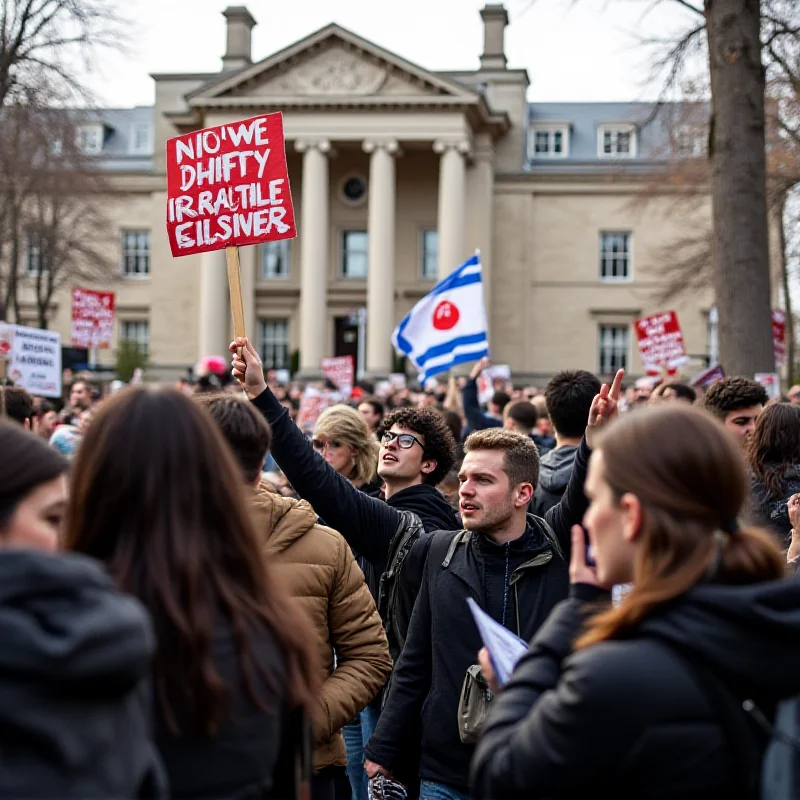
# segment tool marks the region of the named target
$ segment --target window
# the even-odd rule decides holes
[[[41,233],[34,231],[28,231],[26,236],[25,251],[25,274],[31,277],[37,277],[42,271],[47,272],[47,266],[45,262],[45,255],[46,243]]]
[[[535,125],[532,131],[532,143],[529,147],[529,156],[534,159],[551,158],[564,158],[568,155],[569,137],[569,128],[565,126],[545,126]]]
[[[99,124],[82,125],[78,132],[78,146],[85,154],[97,154],[101,152],[103,144],[104,134],[103,126]]]
[[[676,133],[675,149],[678,156],[684,158],[699,158],[706,155],[708,133],[702,129],[690,126],[682,126]]]
[[[629,340],[629,325],[610,325],[600,324],[599,329],[599,349],[598,372],[602,375],[613,375],[620,369],[626,369],[628,364]]]
[[[631,276],[631,234],[618,232],[600,232],[600,279],[605,281],[624,280],[629,280]]]
[[[277,241],[262,243],[259,247],[259,251],[260,273],[261,279],[284,279],[289,277],[289,254],[290,240]]]
[[[438,277],[438,231],[434,229],[427,229],[422,231],[421,240],[421,276],[423,280],[436,280]]]
[[[138,347],[139,351],[143,356],[147,356],[149,349],[149,322],[146,320],[123,320],[120,324],[120,340],[134,342]]]
[[[636,128],[631,125],[606,125],[598,127],[598,156],[602,158],[632,158],[636,156]]]
[[[285,369],[289,367],[289,324],[287,319],[261,319],[259,323],[259,352],[265,369]]]
[[[134,125],[132,135],[132,152],[137,153],[150,153],[152,148],[151,143],[151,133],[149,124],[143,123]]]
[[[150,257],[150,231],[145,230],[122,232],[122,272],[124,276],[133,277],[140,277],[149,275]]]
[[[342,258],[341,267],[342,277],[348,279],[366,279],[368,267],[368,235],[366,231],[343,231],[342,236]]]
[[[341,184],[341,193],[342,199],[346,204],[354,206],[360,205],[365,200],[368,189],[368,184],[366,180],[359,175],[352,175],[345,178]]]

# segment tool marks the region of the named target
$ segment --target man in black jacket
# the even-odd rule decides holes
[[[369,562],[368,584],[373,588],[385,569],[392,543],[416,525],[423,531],[456,530],[461,526],[453,510],[435,486],[455,464],[455,442],[442,416],[431,409],[397,409],[384,419],[378,471],[386,486],[386,502],[362,493],[338,473],[316,452],[266,385],[259,355],[246,339],[239,339],[229,346],[234,355],[233,374],[241,383],[248,396],[267,419],[273,434],[271,453],[298,494],[310,503],[327,525],[339,531],[357,553]],[[392,656],[399,656],[399,644],[388,629]],[[396,634],[403,642],[408,619],[401,619]]]
[[[391,774],[414,735],[415,721],[422,717],[421,800],[466,799],[472,745],[461,743],[457,705],[467,669],[476,663],[481,641],[466,601],[471,596],[493,618],[526,640],[531,639],[555,605],[568,595],[568,568],[572,526],[580,522],[588,504],[582,490],[593,436],[616,412],[623,372],[619,372],[611,390],[604,385],[592,405],[585,439],[579,447],[570,484],[560,503],[548,512],[544,520],[525,513],[538,477],[538,452],[531,439],[511,432],[492,429],[474,433],[467,439],[465,459],[460,474],[460,505],[463,522],[470,536],[443,532],[420,538],[406,561],[406,570],[418,569],[422,575],[405,646],[396,666],[388,698],[374,735],[366,750],[368,775]]]

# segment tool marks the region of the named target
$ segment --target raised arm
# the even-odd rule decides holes
[[[489,417],[480,409],[477,380],[482,371],[488,366],[488,358],[483,358],[475,364],[462,392],[462,403],[465,416],[471,432],[497,426],[497,421]]]
[[[388,505],[359,491],[333,469],[315,450],[265,383],[261,359],[247,338],[240,338],[230,345],[233,357],[233,374],[255,406],[264,416],[271,427],[273,436],[271,451],[275,460],[300,496],[311,504],[317,514],[331,527],[337,529],[355,550],[370,562],[381,566],[385,562],[389,547],[400,523],[400,514]]]

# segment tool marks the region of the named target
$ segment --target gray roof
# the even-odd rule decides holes
[[[104,133],[102,150],[98,157],[98,165],[105,169],[117,171],[149,171],[153,170],[154,138],[154,108],[150,106],[140,106],[132,108],[105,108],[80,110],[82,124],[101,123],[104,128]]]
[[[617,169],[621,166],[634,171],[645,169],[669,159],[671,150],[671,131],[682,125],[690,125],[699,129],[707,123],[707,106],[701,103],[666,103],[659,105],[652,103],[631,102],[627,103],[528,103],[528,125],[555,123],[569,126],[569,147],[567,156],[559,159],[543,157],[536,158],[534,154],[526,153],[526,169],[538,172],[585,171]],[[601,158],[598,154],[598,130],[600,126],[617,123],[635,126],[637,139],[636,154],[633,158]]]

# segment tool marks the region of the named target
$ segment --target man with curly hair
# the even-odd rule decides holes
[[[761,384],[741,377],[730,377],[719,381],[711,386],[703,400],[704,407],[720,420],[724,426],[736,439],[744,452],[755,429],[756,420],[762,411],[768,400],[767,392]]]
[[[239,379],[246,393],[268,421],[273,433],[272,455],[298,494],[310,503],[326,524],[339,531],[379,578],[392,562],[392,580],[396,582],[403,559],[421,533],[440,530],[457,530],[461,525],[455,513],[435,486],[452,468],[456,459],[455,441],[442,415],[433,409],[400,408],[386,416],[379,431],[380,443],[378,474],[385,484],[385,502],[362,493],[338,473],[317,454],[267,386],[258,354],[249,342],[241,338],[231,345],[234,376]],[[390,590],[394,588],[394,582],[377,598],[393,657],[397,657],[404,641],[408,622],[406,616],[399,617]]]

